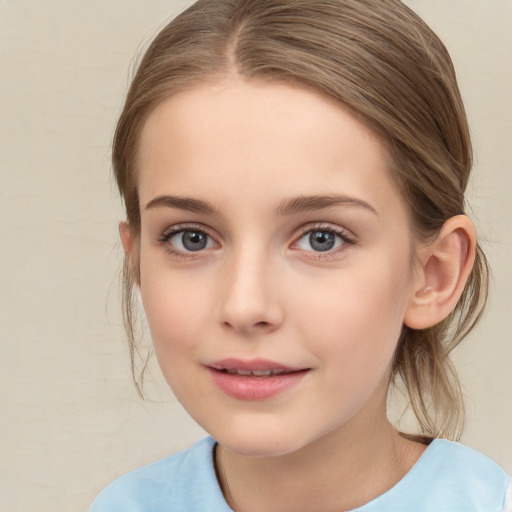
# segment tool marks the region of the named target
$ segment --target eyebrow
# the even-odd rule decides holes
[[[334,206],[353,206],[365,209],[379,216],[376,210],[368,203],[360,199],[344,195],[336,194],[330,194],[328,195],[315,195],[307,196],[303,195],[282,200],[274,209],[275,215],[287,216],[299,213],[324,209]],[[212,215],[219,215],[219,211],[209,202],[197,199],[179,196],[164,195],[156,197],[147,203],[145,210],[161,207],[175,208],[201,214]]]
[[[285,199],[278,204],[275,210],[276,214],[285,216],[299,213],[324,209],[334,206],[353,206],[365,209],[371,212],[377,216],[379,216],[378,212],[368,203],[360,199],[344,195],[336,194],[330,194],[328,195],[318,195],[306,196],[302,195],[294,198]]]
[[[217,209],[212,205],[206,201],[190,198],[178,196],[162,195],[155,198],[148,202],[145,208],[145,210],[160,207],[167,207],[180,209],[196,213],[200,213],[210,215],[218,214]]]

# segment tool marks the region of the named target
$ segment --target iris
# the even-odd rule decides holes
[[[312,231],[309,237],[309,241],[312,248],[316,251],[322,252],[330,250],[334,247],[336,241],[335,234],[325,231]]]

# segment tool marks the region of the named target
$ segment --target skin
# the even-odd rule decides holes
[[[202,85],[167,99],[151,113],[142,132],[138,164],[142,232],[133,234],[124,222],[120,228],[124,247],[133,265],[138,267],[142,300],[163,374],[185,409],[219,442],[216,457],[219,480],[229,505],[236,511],[338,511],[358,507],[386,491],[402,478],[423,453],[424,446],[402,439],[386,418],[386,398],[392,359],[403,323],[431,323],[452,307],[471,262],[460,258],[461,247],[467,247],[471,225],[464,218],[448,228],[437,244],[422,250],[412,236],[407,209],[386,166],[386,152],[376,136],[339,105],[314,92],[281,84],[257,83],[232,76],[215,84]],[[263,358],[309,370],[299,384],[271,399],[245,402],[226,395],[214,385],[205,364],[230,357],[241,359]],[[278,211],[288,199],[311,195],[344,196],[341,203],[297,211]],[[172,227],[208,234],[206,248],[191,253],[182,244],[182,232],[162,240]],[[335,248],[321,253],[310,244],[309,234],[314,230],[335,233]],[[207,203],[214,211],[190,211],[191,203],[154,200],[163,196],[184,197]],[[450,257],[450,273],[435,251],[444,249]],[[420,255],[420,268],[413,267],[413,251]]]

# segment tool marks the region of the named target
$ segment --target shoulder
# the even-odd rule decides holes
[[[409,512],[413,510],[417,512],[504,512],[505,508],[505,499],[510,480],[504,470],[496,463],[481,453],[458,443],[440,439],[435,439],[406,476],[385,494],[358,510],[366,512]]]
[[[418,462],[418,470],[416,490],[426,503],[436,503],[436,508],[427,510],[438,510],[488,512],[502,512],[509,483],[509,478],[503,469],[495,462],[478,451],[458,443],[437,438],[429,447],[422,458]]]
[[[484,495],[500,492],[503,498],[509,482],[509,478],[502,467],[485,455],[471,448],[452,441],[437,439],[427,451],[425,463],[426,469],[430,468],[436,474],[448,478],[455,488],[472,484]]]
[[[140,512],[150,510],[156,512],[186,512],[196,510],[209,510],[223,512],[227,509],[216,479],[213,461],[214,440],[210,438],[204,438],[189,449],[165,458],[130,472],[115,480],[100,493],[91,506],[90,512]]]

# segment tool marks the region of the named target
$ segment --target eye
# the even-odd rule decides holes
[[[217,246],[216,242],[205,232],[199,229],[192,228],[186,229],[176,227],[170,229],[164,233],[160,239],[160,243],[166,246],[170,253],[184,254],[199,252]]]
[[[301,238],[297,240],[294,245],[301,250],[317,252],[318,253],[324,253],[332,251],[348,243],[353,243],[343,231],[339,231],[331,228],[318,228],[309,230],[303,234]]]

